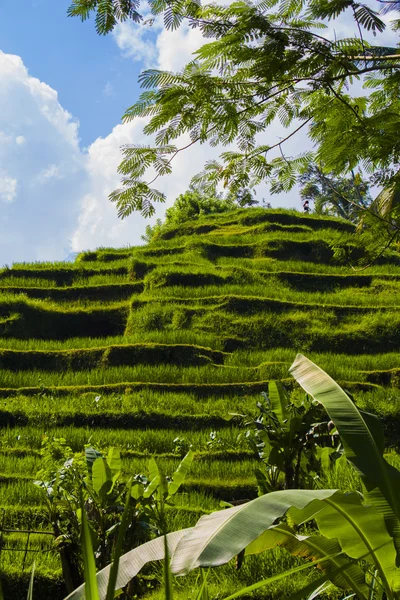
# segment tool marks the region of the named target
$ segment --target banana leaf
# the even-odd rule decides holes
[[[354,466],[360,474],[365,488],[365,499],[374,505],[378,513],[383,516],[387,530],[393,539],[396,550],[395,564],[399,565],[400,547],[400,472],[389,464],[383,457],[383,431],[379,420],[374,416],[359,410],[348,396],[333,379],[312,362],[299,353],[290,369],[291,373],[304,390],[324,406],[338,431],[344,448],[346,457]],[[396,569],[390,576],[392,589],[398,591],[400,587],[400,572]]]
[[[122,556],[119,561],[119,565],[115,588],[117,590],[127,585],[132,578],[136,576],[143,566],[149,562],[154,561],[162,560],[165,554],[164,539],[164,535],[142,545],[130,551]],[[97,583],[99,598],[101,600],[106,600],[108,582],[112,565],[109,565],[97,573]],[[192,529],[184,529],[179,531],[167,534],[168,548],[171,555],[182,537],[189,533]],[[67,596],[66,600],[85,600],[85,584],[83,584]]]

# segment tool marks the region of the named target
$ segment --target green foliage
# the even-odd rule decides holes
[[[96,11],[96,16],[95,21],[97,33],[104,35],[113,30],[115,26],[118,22],[122,22],[131,18],[134,22],[139,22],[141,18],[140,14],[136,10],[140,2],[133,0],[75,0],[70,6],[68,10],[68,15],[80,17],[82,21],[86,20],[92,11]]]
[[[89,595],[97,588],[93,580],[93,568],[102,568],[110,562],[113,555],[125,552],[149,539],[153,535],[165,531],[165,504],[172,505],[172,499],[185,479],[193,460],[193,453],[189,452],[180,464],[169,482],[152,457],[149,464],[149,476],[135,475],[128,483],[121,481],[121,458],[119,449],[110,448],[107,457],[92,447],[86,446],[84,455],[74,455],[63,439],[53,439],[45,438],[42,445],[43,468],[38,474],[38,480],[34,483],[44,491],[49,513],[49,521],[57,538],[67,591],[71,592],[82,579],[83,572]],[[123,539],[119,540],[119,531],[123,528]],[[82,556],[79,547],[79,539],[82,545]],[[92,544],[95,551],[95,563],[93,557]]]
[[[141,238],[146,242],[153,242],[164,236],[164,232],[168,233],[168,229],[173,228],[180,227],[182,223],[190,222],[204,215],[214,214],[218,214],[230,211],[235,207],[235,199],[231,196],[224,199],[219,195],[215,194],[206,194],[192,185],[186,192],[178,196],[173,205],[166,210],[164,223],[159,218],[153,226],[147,225],[145,235]],[[240,196],[238,201],[240,206],[245,205],[249,202],[250,191],[247,195]]]
[[[280,383],[270,382],[268,386],[268,396],[264,391],[263,400],[257,403],[260,413],[253,423],[253,431],[249,429],[246,437],[264,464],[265,470],[258,469],[256,475],[261,495],[280,488],[279,476],[284,475],[284,489],[307,488],[314,488],[314,480],[321,474],[320,454],[322,449],[325,445],[327,453],[335,450],[333,440],[329,435],[327,420],[320,420],[323,416],[315,403],[308,397],[299,405],[294,405]]]
[[[306,171],[299,176],[300,190],[300,195],[303,200],[308,200],[314,202],[314,210],[319,214],[325,213],[334,215],[357,222],[366,207],[368,207],[372,200],[369,191],[369,185],[363,181],[359,173],[349,178],[339,178],[327,175],[316,165],[309,165]]]
[[[207,215],[215,213],[224,213],[234,208],[234,203],[232,199],[223,199],[215,195],[205,195],[193,188],[178,196],[172,207],[166,210],[166,218],[164,226],[177,226],[186,221],[190,221],[203,215]]]
[[[239,554],[256,554],[278,545],[296,555],[313,561],[292,571],[316,565],[323,574],[315,583],[307,585],[297,593],[297,598],[314,591],[326,582],[331,582],[343,590],[350,590],[356,597],[366,600],[379,589],[379,596],[395,600],[399,597],[399,571],[397,564],[399,533],[399,518],[398,485],[400,473],[383,458],[383,433],[379,420],[371,414],[360,411],[349,397],[329,376],[303,356],[299,354],[290,370],[302,387],[324,406],[340,434],[347,460],[360,472],[364,494],[346,494],[336,490],[287,490],[269,493],[250,502],[202,517],[195,527],[184,532],[169,534],[172,548],[171,569],[174,574],[184,575],[199,567],[220,566]],[[139,549],[143,562],[155,557],[162,559],[161,551],[152,551],[145,545]],[[142,566],[135,560],[138,550],[130,552],[130,577],[135,576]],[[303,525],[314,521],[318,532],[304,533]],[[270,582],[264,580],[235,595],[242,595]],[[99,579],[108,578],[108,569],[98,575]]]
[[[324,165],[326,172],[334,177],[348,173],[360,163],[371,175],[371,181],[380,183],[387,189],[397,186],[399,161],[398,128],[398,76],[399,53],[396,48],[375,46],[367,41],[368,33],[384,32],[385,23],[372,8],[352,2],[328,3],[322,1],[302,3],[275,0],[271,3],[238,2],[223,6],[212,4],[201,7],[192,2],[150,3],[153,13],[164,13],[166,27],[177,27],[185,17],[207,37],[213,40],[197,51],[195,58],[179,73],[168,73],[152,69],[141,74],[140,79],[144,92],[123,117],[126,122],[138,116],[151,118],[144,132],[157,135],[154,147],[125,146],[119,171],[123,177],[122,188],[112,193],[110,199],[117,204],[119,216],[124,217],[139,209],[145,216],[154,213],[154,202],[165,200],[164,195],[152,186],[157,179],[172,172],[173,159],[189,146],[207,141],[214,145],[237,144],[237,150],[222,151],[219,160],[208,160],[203,172],[194,178],[194,184],[210,194],[221,182],[241,204],[248,194],[242,192],[272,177],[271,191],[291,190],[296,181],[297,173],[304,171],[313,159]],[[353,19],[357,35],[333,40],[316,30],[325,28],[327,19],[334,20],[346,12]],[[307,127],[317,151],[292,157],[284,155],[285,142]],[[276,118],[289,130],[287,135],[275,144],[259,143],[259,134],[266,132]],[[354,98],[345,92],[354,79],[361,79],[368,96]],[[192,141],[181,148],[173,143],[186,132]],[[146,181],[146,170],[153,166],[157,175],[150,181]],[[97,7],[95,3],[77,13],[84,17]],[[386,233],[394,220],[383,216]],[[365,210],[365,199],[358,197],[355,204]],[[113,13],[113,3],[109,0],[109,12]],[[109,21],[108,30],[112,29],[114,22]],[[126,18],[126,10],[119,17]]]

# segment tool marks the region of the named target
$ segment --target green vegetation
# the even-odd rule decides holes
[[[299,175],[306,176],[312,164],[318,169],[318,182],[312,181],[313,191],[308,185],[308,195],[317,199],[317,208],[321,208],[316,187],[323,182],[329,189],[322,201],[342,216],[359,220],[363,241],[369,245],[370,259],[375,260],[388,247],[398,242],[400,231],[400,181],[398,140],[399,88],[398,73],[400,54],[397,48],[374,45],[373,36],[386,30],[387,24],[381,15],[394,10],[390,23],[395,34],[399,32],[398,2],[383,2],[379,7],[381,14],[366,5],[353,1],[337,2],[272,0],[268,2],[237,2],[226,5],[202,4],[188,0],[162,0],[149,3],[152,17],[163,15],[165,29],[176,29],[184,22],[201,31],[207,41],[182,70],[176,73],[151,69],[140,74],[139,82],[144,91],[122,117],[126,123],[138,117],[149,119],[143,131],[154,139],[152,145],[123,146],[123,159],[118,170],[122,177],[122,186],[110,194],[110,200],[116,203],[119,216],[123,218],[138,210],[146,217],[155,213],[155,203],[165,201],[165,194],[154,186],[159,178],[172,173],[175,157],[195,144],[209,142],[211,146],[229,146],[215,159],[206,161],[203,171],[192,178],[191,189],[200,189],[203,193],[214,194],[218,183],[229,189],[228,197],[243,197],[242,191],[269,180],[271,193],[292,190]],[[116,0],[96,1],[74,0],[67,13],[85,20],[94,10],[97,33],[104,35],[112,31],[117,23],[129,19],[139,23],[143,16],[141,3],[122,3]],[[344,17],[353,22],[352,37],[331,37],[323,31],[328,21]],[[286,154],[287,142],[293,140],[302,129],[313,142],[314,152],[302,152],[293,157]],[[288,132],[271,144],[270,125],[278,119]],[[371,183],[384,187],[370,206],[365,193]],[[363,87],[363,95],[357,97],[351,85],[356,78]],[[360,164],[370,177],[364,181],[353,172]],[[353,186],[342,184],[351,173]],[[185,133],[191,140],[179,145]]]
[[[4,527],[48,532],[52,528],[43,492],[32,483],[43,466],[42,439],[65,439],[72,452],[81,454],[87,444],[105,453],[112,447],[121,449],[121,485],[125,486],[132,476],[147,473],[152,455],[162,471],[170,475],[190,448],[194,453],[193,465],[167,513],[164,520],[169,531],[193,526],[200,516],[218,508],[221,500],[228,502],[255,498],[263,482],[258,474],[276,467],[279,471],[273,482],[280,490],[286,483],[280,456],[268,462],[249,439],[260,410],[256,406],[271,380],[283,381],[297,410],[301,412],[304,396],[287,373],[297,350],[308,350],[309,356],[355,396],[358,406],[380,416],[385,431],[387,460],[398,465],[396,449],[400,444],[400,366],[399,255],[389,250],[372,268],[356,274],[337,250],[351,244],[352,224],[336,218],[249,207],[200,217],[166,233],[144,246],[116,251],[105,249],[80,255],[74,263],[12,266],[0,291],[0,501],[5,510]],[[24,596],[32,561],[36,560],[37,588],[57,600],[65,596],[60,559],[47,535],[32,537],[32,549],[42,549],[40,553],[27,553],[23,575],[17,579],[14,555],[23,556],[27,536],[10,532],[8,549],[3,551],[4,588]],[[259,557],[249,557],[238,572],[229,564],[209,576],[209,590],[230,593],[261,578],[301,563],[280,548]],[[322,474],[308,448],[306,428],[293,421],[293,430],[299,433],[297,451],[306,452],[301,481],[308,481],[308,469],[332,487],[360,491],[360,479],[344,466]],[[286,582],[277,582],[261,595],[272,600],[283,597],[305,581],[301,572]],[[282,423],[278,439],[286,440],[287,430]],[[10,291],[10,277],[18,277],[17,286]],[[156,598],[159,593],[152,585],[148,596]],[[296,464],[294,455],[288,456],[286,465]],[[185,595],[178,581],[176,595]],[[337,598],[334,590],[324,597]],[[161,576],[154,566],[155,581]]]
[[[362,493],[350,493],[332,489],[292,489],[290,485],[283,490],[263,494],[255,500],[202,517],[194,528],[184,531],[174,532],[146,543],[128,553],[127,570],[117,588],[136,575],[148,561],[164,559],[173,574],[185,575],[197,568],[219,566],[227,563],[236,556],[237,566],[249,555],[256,555],[276,547],[285,548],[291,555],[307,560],[305,564],[256,582],[235,594],[234,597],[246,595],[300,571],[316,567],[316,578],[303,584],[296,592],[296,598],[317,596],[334,587],[341,593],[352,592],[350,596],[365,600],[375,597],[395,600],[399,598],[399,571],[397,563],[399,530],[398,469],[386,460],[383,454],[383,432],[378,417],[359,410],[345,392],[321,369],[299,353],[290,370],[294,377],[315,402],[324,407],[339,433],[343,450],[330,453],[336,458],[325,469],[334,471],[338,463],[344,460],[355,469],[360,478]],[[270,419],[262,430],[271,444],[275,435],[287,421],[288,413],[287,399],[282,389],[272,383],[269,389]],[[98,575],[99,586],[110,578],[115,565],[106,567]],[[290,443],[283,441],[270,452],[290,449]],[[76,600],[84,597],[82,586],[71,596]],[[160,551],[168,543],[169,553]]]

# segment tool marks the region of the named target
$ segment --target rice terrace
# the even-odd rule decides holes
[[[1,271],[0,373],[1,421],[1,521],[2,533],[1,574],[4,597],[24,598],[34,561],[36,597],[62,599],[66,594],[59,547],[73,545],[72,525],[60,520],[58,546],[52,534],[52,513],[63,509],[49,506],[45,489],[33,481],[47,479],[37,473],[62,467],[66,452],[82,453],[86,445],[107,454],[109,448],[120,449],[122,461],[121,481],[149,474],[149,459],[153,456],[164,473],[171,476],[190,447],[195,458],[172,504],[165,508],[167,532],[193,526],[200,516],[221,509],[220,501],[236,504],[257,497],[260,481],[254,472],[268,472],[261,453],[252,447],[246,434],[250,426],[234,415],[257,415],[257,405],[271,380],[283,382],[299,406],[305,397],[287,371],[300,349],[355,397],[357,406],[379,416],[385,428],[387,460],[400,467],[396,449],[399,443],[400,311],[400,255],[392,251],[366,271],[356,273],[333,257],[332,247],[349,239],[354,225],[341,219],[281,210],[246,208],[200,218],[176,229],[169,228],[156,240],[143,246],[119,249],[104,248],[78,255],[73,263],[20,263]],[[209,573],[209,593],[226,595],[259,579],[293,568],[302,562],[280,547],[247,558],[239,570],[232,562]],[[339,460],[336,466],[320,473],[314,486],[354,490],[361,490],[359,476]],[[314,576],[300,572],[258,591],[265,598],[289,598],[304,581],[311,581]],[[136,593],[153,598],[164,594],[156,584],[161,572],[155,567],[148,570]],[[188,595],[183,580],[178,578],[175,592],[178,597]],[[284,486],[283,472],[279,470],[276,490]],[[320,597],[340,598],[335,588]],[[188,577],[193,586],[195,574]]]
[[[0,32],[0,600],[400,600],[400,0],[240,0],[205,3],[200,0],[38,0],[1,3]]]

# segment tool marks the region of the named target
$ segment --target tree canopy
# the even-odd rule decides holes
[[[369,190],[369,185],[363,179],[360,173],[356,173],[352,172],[350,177],[336,177],[324,173],[323,168],[311,162],[306,170],[299,176],[300,192],[301,199],[314,202],[314,210],[319,214],[332,214],[353,221],[358,222],[360,215],[360,209],[365,209],[371,204],[372,200]]]
[[[194,0],[151,0],[149,4],[154,16],[163,13],[166,27],[177,28],[185,18],[191,27],[199,28],[208,41],[196,52],[193,60],[178,74],[151,69],[140,74],[140,84],[144,90],[137,102],[126,111],[122,121],[128,122],[137,117],[148,117],[145,134],[155,135],[155,144],[147,146],[125,145],[119,171],[122,177],[122,186],[110,195],[122,218],[137,210],[146,216],[153,214],[156,202],[166,199],[155,183],[159,178],[172,173],[175,157],[192,145],[208,142],[213,146],[235,145],[236,149],[222,151],[218,160],[209,160],[194,181],[211,190],[220,183],[234,193],[270,179],[272,192],[289,191],[295,183],[299,173],[306,171],[310,163],[323,164],[325,172],[334,176],[345,175],[361,165],[370,182],[386,190],[385,200],[375,204],[375,212],[392,224],[398,221],[398,193],[400,182],[400,53],[398,48],[374,45],[365,38],[384,31],[386,26],[379,11],[399,10],[399,2],[377,2],[376,10],[365,4],[351,0],[238,0],[223,6],[212,4],[202,6]],[[70,14],[86,18],[91,11],[96,11],[96,27],[100,34],[110,31],[119,20],[129,18],[140,21],[139,2],[126,0],[76,0],[70,8]],[[345,12],[352,17],[357,35],[333,39],[325,30],[329,21],[334,21]],[[286,155],[286,142],[298,134],[304,128],[314,144],[314,151],[291,156]],[[277,143],[268,143],[267,130],[276,118],[288,131]],[[364,92],[351,95],[352,84],[362,82]],[[400,20],[393,19],[391,25],[395,32],[400,31]],[[185,133],[187,140],[180,146],[176,141]],[[146,177],[149,167],[156,171],[154,177]]]

